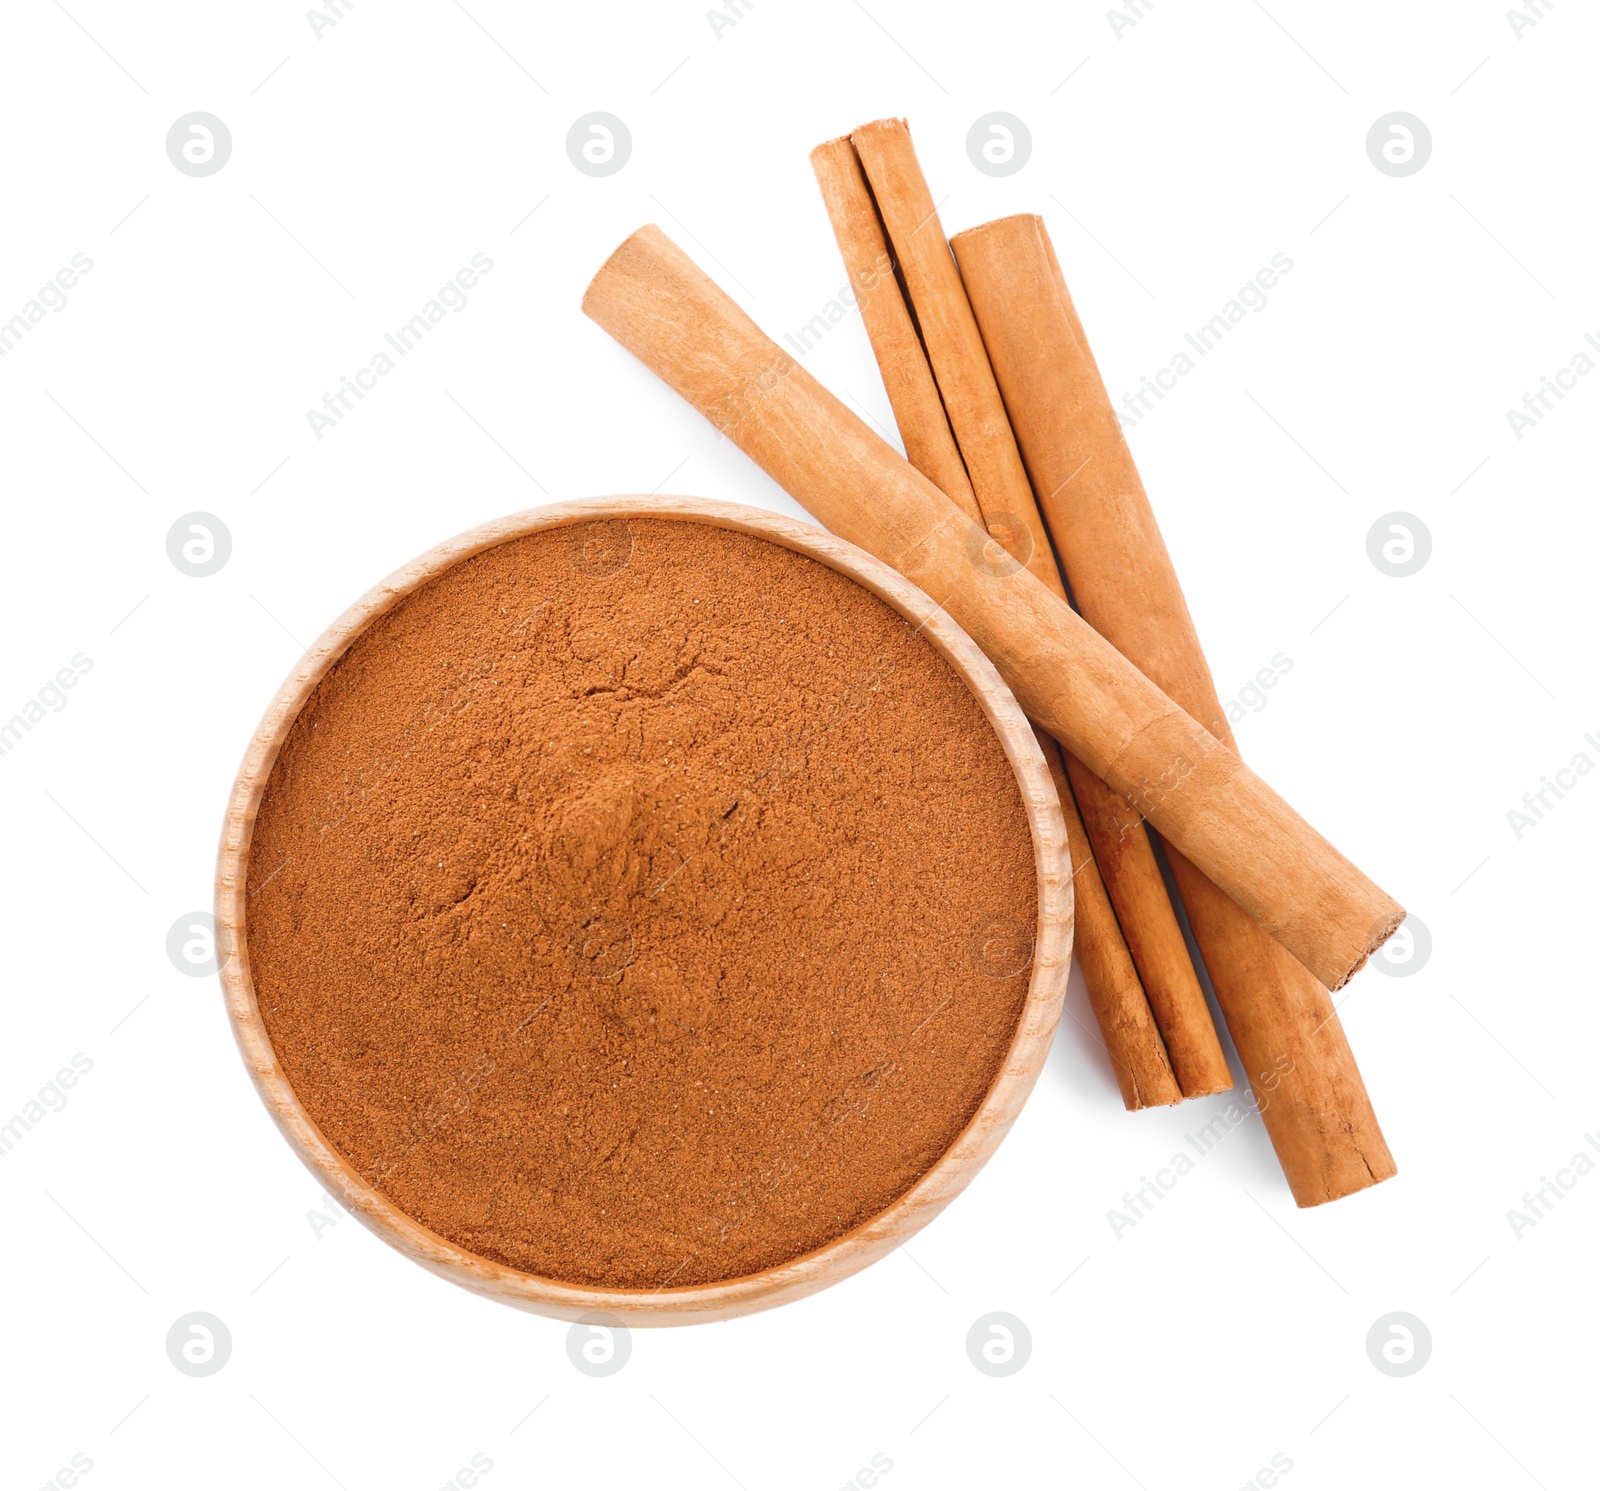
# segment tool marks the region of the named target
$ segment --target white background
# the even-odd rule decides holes
[[[1291,1487],[1593,1485],[1596,1176],[1518,1238],[1506,1214],[1600,1130],[1591,932],[1600,778],[1589,776],[1518,840],[1505,815],[1600,730],[1594,658],[1595,377],[1518,442],[1504,414],[1596,332],[1594,12],[1563,0],[1518,37],[1500,0],[1408,5],[1158,1],[1119,36],[1099,7],[758,1],[718,34],[698,4],[525,7],[498,0],[358,3],[318,37],[297,6],[23,0],[5,7],[3,318],[81,252],[95,267],[0,363],[5,552],[0,717],[83,651],[94,668],[0,763],[5,969],[0,1118],[18,1110],[78,1051],[94,1068],[0,1163],[4,1216],[3,1483],[35,1489],[81,1452],[90,1487],[440,1487],[479,1451],[495,1462],[483,1484],[839,1488],[881,1452],[888,1486],[1242,1487],[1279,1453]],[[578,313],[583,284],[626,232],[658,220],[776,336],[810,320],[845,280],[806,157],[812,144],[885,113],[908,115],[948,231],[1019,210],[1044,213],[1114,396],[1138,384],[1278,251],[1295,263],[1269,300],[1130,435],[1226,699],[1281,651],[1294,665],[1237,733],[1261,772],[1428,925],[1434,951],[1414,977],[1358,976],[1342,1014],[1401,1173],[1377,1189],[1308,1213],[1295,1210],[1258,1121],[1232,1134],[1120,1241],[1106,1215],[1221,1104],[1125,1115],[1075,977],[1053,1057],[1011,1138],[969,1191],[903,1252],[811,1300],[727,1325],[637,1333],[624,1371],[593,1381],[568,1364],[565,1326],[477,1299],[420,1271],[347,1219],[317,1232],[318,1190],[271,1126],[235,1054],[216,983],[177,972],[163,946],[175,919],[208,906],[221,811],[249,731],[303,646],[373,581],[455,531],[548,500],[659,488],[797,511],[756,469]],[[495,262],[469,302],[320,442],[305,414],[479,250]],[[809,355],[807,367],[888,423],[867,340],[854,317]],[[968,1326],[993,1309],[1028,1322],[1033,1356],[1014,1377],[980,1376],[963,1349]],[[991,180],[967,160],[967,128],[992,109],[1026,120],[1034,151],[1019,174]],[[195,1309],[226,1321],[234,1351],[220,1374],[192,1380],[167,1362],[166,1330]],[[625,119],[634,150],[619,174],[591,180],[567,160],[567,128],[592,109]],[[168,126],[194,109],[227,121],[233,156],[210,178],[180,175],[164,153]],[[1421,173],[1394,180],[1367,159],[1368,126],[1394,109],[1426,120],[1434,152]],[[197,509],[224,519],[234,553],[214,578],[180,574],[164,550],[172,521]],[[1393,509],[1417,514],[1434,537],[1426,568],[1394,580],[1367,560],[1367,529]],[[1367,1329],[1395,1309],[1423,1318],[1434,1343],[1424,1370],[1396,1380],[1368,1362]]]

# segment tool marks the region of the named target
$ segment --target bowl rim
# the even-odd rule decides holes
[[[603,497],[545,505],[492,520],[438,544],[379,582],[330,624],[281,685],[253,733],[231,791],[218,850],[215,902],[216,944],[229,1021],[246,1066],[277,1128],[331,1197],[397,1250],[446,1280],[509,1304],[556,1318],[633,1326],[690,1323],[730,1318],[801,1298],[865,1268],[920,1231],[972,1181],[1015,1121],[1043,1066],[1062,1006],[1071,953],[1074,907],[1069,850],[1057,793],[1032,727],[992,663],[940,605],[886,564],[823,529],[768,510],[701,498],[652,494]],[[972,692],[1002,745],[1018,785],[1034,849],[1038,910],[1029,987],[1012,1041],[981,1104],[939,1160],[886,1209],[813,1251],[751,1275],[699,1285],[629,1289],[586,1287],[527,1273],[473,1253],[420,1224],[368,1182],[320,1132],[277,1060],[257,1003],[249,966],[246,879],[254,822],[278,753],[307,698],[356,638],[405,597],[455,565],[494,546],[538,532],[585,523],[638,517],[698,522],[762,538],[818,561],[860,584],[920,629]]]

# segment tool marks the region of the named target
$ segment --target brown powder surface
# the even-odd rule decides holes
[[[301,711],[274,766],[255,826],[248,875],[248,951],[259,1004],[276,1053],[323,1136],[403,1211],[466,1249],[536,1275],[592,1286],[658,1288],[735,1278],[813,1251],[885,1209],[941,1157],[980,1104],[1009,1045],[1025,998],[1037,898],[1031,844],[1019,792],[998,741],[959,677],[914,628],[865,590],[819,563],[756,537],[654,517],[546,531],[505,543],[457,565],[396,605],[350,646]]]

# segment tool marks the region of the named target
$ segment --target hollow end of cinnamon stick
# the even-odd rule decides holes
[[[1352,977],[1364,967],[1369,960],[1399,929],[1408,914],[1404,907],[1396,905],[1392,911],[1378,922],[1364,954],[1349,970],[1341,982],[1330,987],[1330,992],[1337,992],[1347,984]]]

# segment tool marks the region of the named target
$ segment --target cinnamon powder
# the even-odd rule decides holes
[[[275,763],[254,828],[248,878],[248,952],[261,1013],[288,1078],[325,1137],[400,1209],[466,1249],[530,1273],[581,1285],[648,1288],[697,1284],[748,1274],[810,1252],[884,1210],[941,1157],[979,1105],[1009,1045],[1026,993],[1037,890],[1020,794],[998,741],[958,676],[911,625],[861,587],[817,562],[759,538],[680,520],[636,519],[539,532],[473,556],[404,599],[360,636],[307,700]]]

